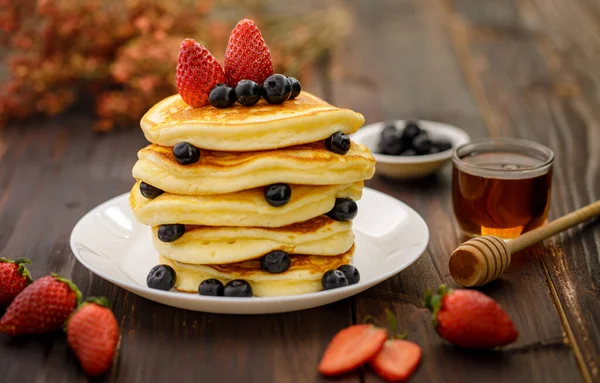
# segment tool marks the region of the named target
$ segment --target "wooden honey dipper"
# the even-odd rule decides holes
[[[470,287],[484,285],[498,278],[509,267],[511,260],[511,255],[573,226],[600,215],[600,200],[599,200],[553,221],[545,225],[528,232],[507,242],[495,236],[483,236],[471,239],[460,245],[452,254],[449,260],[449,270],[455,281],[464,286]]]

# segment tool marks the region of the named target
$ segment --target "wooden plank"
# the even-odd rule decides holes
[[[5,149],[0,170],[0,255],[8,257],[28,257],[32,260],[31,271],[35,278],[53,271],[73,279],[85,296],[107,296],[113,303],[113,311],[120,322],[122,333],[119,362],[107,378],[114,382],[186,381],[296,382],[319,381],[316,366],[326,344],[336,332],[352,323],[350,302],[346,301],[316,309],[280,315],[246,316],[218,316],[181,310],[157,304],[129,293],[92,274],[75,260],[69,248],[69,237],[71,229],[83,214],[101,202],[129,190],[133,182],[131,171],[138,149],[146,144],[139,129],[118,131],[103,135],[91,133],[90,117],[68,117],[56,122],[9,126],[0,132],[0,141]],[[59,333],[46,336],[11,340],[0,336],[0,369],[3,382],[70,382],[84,379],[73,356],[68,352],[64,335]],[[346,376],[342,381],[357,382],[359,375]]]
[[[455,3],[469,6],[470,12],[460,14],[464,24],[457,23],[453,39],[462,55],[465,70],[474,72],[472,85],[484,89],[486,103],[506,134],[528,138],[548,145],[557,154],[554,169],[553,197],[549,219],[563,215],[599,198],[600,182],[600,102],[598,95],[600,80],[597,63],[600,58],[600,5],[594,2],[563,0],[556,1],[534,0],[504,2],[505,7],[515,10],[505,22],[485,20],[479,17],[485,6],[464,0]],[[600,274],[600,226],[588,224],[570,230],[547,242],[545,250],[539,253],[539,258],[558,311],[561,315],[566,337],[575,354],[584,379],[590,382],[600,379],[600,320],[598,278]],[[485,66],[477,64],[485,61]]]
[[[424,347],[424,362],[411,382],[462,382],[466,381],[525,382],[579,381],[581,377],[573,353],[563,340],[563,329],[546,282],[544,271],[537,260],[542,249],[538,247],[518,256],[516,265],[504,279],[481,290],[501,303],[514,320],[521,334],[518,342],[501,352],[482,353],[461,351],[447,345],[437,337],[430,323],[430,314],[420,307],[423,290],[443,282],[456,287],[448,272],[447,261],[450,253],[462,239],[452,218],[449,168],[442,173],[418,183],[399,183],[377,177],[368,184],[408,203],[423,215],[430,228],[431,237],[428,249],[421,259],[401,274],[355,298],[357,323],[370,314],[385,322],[384,308],[391,308],[399,317],[400,326],[408,331],[409,337]],[[463,127],[475,138],[503,132],[502,127],[495,133],[494,128],[501,125],[488,123],[488,113],[479,101],[477,90],[467,84],[472,73],[462,72],[448,34],[447,23],[460,22],[444,2],[436,0],[402,1],[381,1],[376,8],[368,1],[348,1],[358,16],[351,44],[352,49],[334,57],[334,64],[342,73],[359,73],[366,78],[359,83],[350,81],[351,75],[334,77],[335,103],[363,112],[369,122],[385,119],[409,117],[444,121]],[[364,381],[378,381],[377,377],[367,368]],[[465,6],[475,12],[484,6],[470,3]],[[375,84],[372,90],[359,84]],[[493,77],[493,81],[507,81],[502,77]],[[482,87],[485,97],[490,89]],[[489,60],[502,58],[494,56]]]

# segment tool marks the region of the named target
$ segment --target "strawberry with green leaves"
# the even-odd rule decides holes
[[[107,299],[103,298],[89,298],[71,315],[66,326],[68,344],[76,355],[84,372],[89,376],[94,377],[102,375],[108,371],[112,364],[116,349],[119,337],[119,331],[118,324],[114,315],[108,307],[109,303]]]
[[[10,304],[15,297],[32,282],[31,276],[25,265],[30,263],[29,259],[19,258],[15,260],[11,260],[6,258],[0,258],[0,307],[5,307]]]
[[[77,306],[81,298],[81,294],[75,285],[69,280],[54,274],[38,279],[29,285],[15,297],[0,320],[0,332],[13,336],[45,333],[61,329],[69,315]]]
[[[463,348],[486,349],[507,345],[515,341],[518,337],[518,333],[511,319],[501,307],[492,299],[479,291],[462,289],[455,290],[447,289],[445,285],[441,285],[436,295],[429,290],[425,293],[425,306],[433,312],[433,320],[436,330],[441,337],[454,344]]]

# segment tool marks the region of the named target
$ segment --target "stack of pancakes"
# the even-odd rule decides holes
[[[373,177],[375,161],[366,147],[353,143],[346,154],[338,154],[329,150],[323,142],[335,132],[353,133],[365,122],[363,116],[350,110],[336,108],[305,91],[296,98],[279,105],[270,105],[263,100],[251,108],[238,105],[225,109],[218,109],[209,105],[197,108],[186,105],[178,94],[164,99],[148,111],[140,122],[145,135],[152,144],[140,150],[132,174],[137,181],[130,193],[130,204],[138,221],[153,228],[153,243],[160,255],[160,263],[170,265],[177,272],[176,289],[197,293],[199,284],[205,279],[216,278],[224,283],[236,279],[243,279],[251,284],[254,296],[292,295],[322,290],[321,279],[326,271],[350,262],[354,249],[354,238],[351,221],[337,221],[326,215],[340,198],[360,199],[364,180]],[[271,273],[261,269],[259,259],[275,249],[289,253],[292,262],[289,269],[280,273]],[[278,183],[287,183],[291,189],[291,198],[286,204],[276,207],[268,203],[264,194],[265,187]],[[173,147],[183,141],[200,149],[200,159],[193,164],[182,165],[173,156]],[[160,225],[185,224],[185,234],[170,243],[159,240],[157,233]],[[164,192],[153,199],[144,197],[139,190],[141,181]]]

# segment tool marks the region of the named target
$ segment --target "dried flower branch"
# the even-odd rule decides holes
[[[229,32],[239,18],[251,16],[258,22],[271,48],[277,71],[300,77],[311,62],[323,52],[336,46],[350,30],[350,17],[337,1],[332,0],[317,10],[306,7],[289,12],[288,2],[281,2],[288,8],[285,13],[266,0],[179,0],[125,0],[117,2],[98,0],[0,0],[0,125],[5,121],[37,115],[55,115],[63,112],[81,99],[90,99],[94,101],[93,109],[98,119],[94,128],[104,131],[120,126],[135,125],[145,110],[160,99],[176,92],[174,84],[174,71],[179,44],[185,37],[191,37],[209,46],[217,58],[222,58]]]

